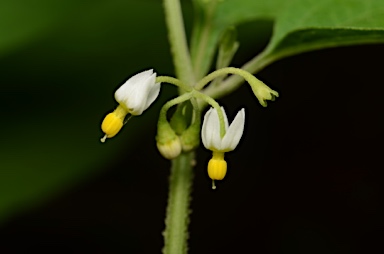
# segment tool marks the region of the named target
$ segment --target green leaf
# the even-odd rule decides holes
[[[295,1],[276,18],[273,37],[264,53],[264,58],[271,58],[272,61],[304,52],[325,48],[350,45],[370,43],[384,43],[384,1],[376,0],[339,0],[335,1],[325,0],[318,1],[302,0],[300,1]]]
[[[207,27],[213,32],[206,32],[206,36],[201,36],[208,45],[198,48],[199,54],[212,58],[221,33],[229,26],[236,25],[253,20],[272,20],[274,24],[272,37],[267,47],[258,59],[254,59],[254,63],[246,67],[251,71],[256,71],[261,68],[256,62],[262,63],[263,67],[279,59],[304,52],[325,48],[368,43],[384,43],[384,0],[296,0],[292,1],[272,0],[268,1],[256,0],[226,0],[219,3],[209,17],[206,14],[203,27]],[[202,66],[202,72],[206,72],[210,66]],[[207,10],[207,5],[200,5],[200,9]],[[253,31],[255,40],[257,40],[257,31]],[[195,5],[200,3],[195,1]]]

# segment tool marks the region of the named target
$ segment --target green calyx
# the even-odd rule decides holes
[[[175,112],[172,116],[170,120],[170,124],[172,128],[176,133],[177,135],[181,135],[187,128],[191,123],[192,113],[193,115],[193,109],[191,104],[190,101],[187,101],[180,104],[179,104]]]
[[[167,121],[159,121],[158,126],[158,132],[156,137],[156,141],[157,147],[162,156],[167,159],[173,159],[177,157],[181,152],[181,144],[179,136],[178,136]]]
[[[180,138],[183,151],[187,152],[193,150],[199,146],[200,142],[200,121],[197,121],[191,125],[190,126],[190,127],[183,132]]]

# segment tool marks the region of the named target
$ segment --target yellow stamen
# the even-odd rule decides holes
[[[119,132],[123,125],[124,119],[125,117],[128,113],[123,107],[119,105],[113,112],[108,114],[104,119],[102,123],[101,128],[102,130],[105,134],[103,138],[101,138],[101,142],[105,142],[106,138],[111,138],[113,137]]]
[[[208,166],[208,173],[209,177],[213,180],[212,183],[212,189],[216,188],[214,181],[215,180],[221,180],[225,177],[227,170],[227,164],[225,160],[224,159],[224,153],[222,152],[213,152],[213,156],[211,160],[209,161]]]

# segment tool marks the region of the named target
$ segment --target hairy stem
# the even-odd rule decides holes
[[[184,93],[184,94],[177,97],[171,100],[164,104],[160,112],[159,117],[161,119],[166,121],[167,117],[167,111],[173,106],[181,103],[188,100],[192,97],[192,92],[188,93]]]
[[[200,98],[201,99],[205,102],[209,104],[214,108],[215,108],[218,114],[218,116],[220,124],[220,134],[221,138],[223,138],[225,134],[225,126],[224,115],[222,110],[220,106],[215,100],[208,96],[198,91],[195,91],[193,92],[196,98]]]
[[[188,47],[185,33],[184,24],[181,8],[179,0],[163,0],[164,8],[168,33],[169,40],[171,47],[171,51],[173,56],[173,60],[177,77],[184,83],[192,87],[195,79]]]
[[[188,249],[187,242],[189,236],[188,231],[189,219],[190,211],[189,206],[191,199],[191,194],[193,175],[193,171],[194,151],[186,153],[183,153],[172,161],[171,173],[169,181],[170,182],[168,200],[168,205],[166,213],[166,221],[165,219],[166,228],[163,233],[165,241],[163,252],[165,254],[186,254]]]
[[[217,70],[213,72],[206,76],[197,83],[195,87],[196,90],[200,90],[210,82],[216,78],[220,76],[226,75],[229,74],[235,74],[241,77],[247,81],[251,86],[256,85],[262,81],[259,80],[250,73],[249,72],[242,69],[231,67],[226,67]]]
[[[241,86],[240,85],[245,81],[241,76],[232,75],[223,81],[220,85],[213,87],[208,87],[203,90],[205,94],[214,98],[220,98],[231,93]],[[264,55],[266,54],[261,53],[242,66],[241,69],[242,69],[253,74],[256,74],[271,63],[277,60],[270,57]]]
[[[184,83],[177,79],[172,77],[164,76],[159,76],[156,78],[156,82],[159,83],[167,83],[172,84],[188,92],[190,92],[192,90],[191,87],[188,86],[184,84]]]
[[[188,230],[189,220],[192,183],[193,179],[193,173],[194,151],[186,153],[182,153],[176,158],[172,160],[171,174],[169,181],[169,193],[166,214],[166,227],[163,233],[164,237],[164,243],[163,254],[186,254],[188,247]],[[186,38],[181,8],[179,0],[163,0],[170,45],[177,78],[183,83],[190,87],[195,86],[195,76],[192,65]],[[179,93],[182,94],[189,90],[183,89],[179,89]]]

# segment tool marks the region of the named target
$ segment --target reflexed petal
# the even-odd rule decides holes
[[[124,90],[121,90],[121,93],[116,92],[115,94],[115,98],[117,102],[118,102],[125,107],[126,107],[127,111],[133,115],[139,115],[144,111],[147,98],[149,91],[149,87],[144,85],[145,84],[135,84]],[[121,95],[124,91],[126,93],[122,95]]]
[[[210,150],[216,150],[221,146],[220,129],[220,125],[218,116],[217,112],[214,108],[210,108],[212,109],[208,110],[204,117],[204,119],[202,129],[202,140],[205,147]]]
[[[272,95],[276,96],[274,97],[279,97],[279,93],[273,90],[271,90]]]
[[[211,127],[209,127],[213,130],[212,137],[212,148],[217,149],[219,149],[221,146],[222,138],[221,140],[220,131],[220,123],[217,111],[216,109],[213,109],[213,111],[211,115],[210,116]],[[223,110],[224,118],[224,122],[226,118],[227,118],[224,111]]]
[[[137,88],[141,88],[137,84],[142,84],[146,82],[153,72],[153,70],[152,69],[137,74],[128,79],[120,88],[116,90],[115,94],[115,98],[117,101],[122,100],[124,100],[124,97],[129,96],[129,94],[134,93]]]
[[[212,112],[213,108],[210,108],[206,113],[204,117],[201,134],[202,138],[203,145],[208,149],[208,146],[209,148],[211,144],[211,140],[207,140],[209,139],[208,136],[210,137],[210,135],[208,125],[208,121],[209,117]]]
[[[148,96],[145,108],[144,110],[145,110],[155,101],[159,94],[160,90],[160,83],[155,83],[155,84],[150,91],[148,95]]]
[[[227,130],[227,131],[222,141],[222,143],[221,150],[225,152],[228,151],[234,150],[238,144],[240,140],[243,133],[245,120],[245,111],[243,107],[237,114],[235,118]]]
[[[115,93],[115,97],[116,101],[120,103],[127,111],[133,115],[140,115],[144,110],[148,108],[150,104],[154,101],[159,93],[160,86],[154,88],[156,76],[156,72],[154,74],[152,69],[137,74],[128,79]]]
[[[128,79],[124,85],[131,86],[136,86],[134,85],[145,83],[148,79],[153,73],[153,69],[149,69],[151,70],[144,71],[137,74],[136,74]]]

